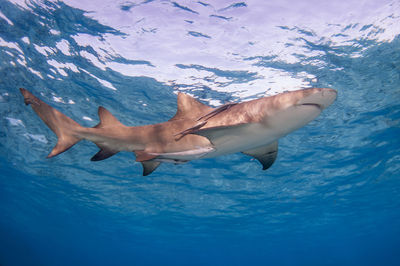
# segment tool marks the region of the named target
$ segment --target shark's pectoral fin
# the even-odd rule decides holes
[[[143,176],[146,176],[152,173],[161,163],[162,162],[154,161],[143,161],[142,163],[141,161],[143,168]]]
[[[106,148],[101,148],[100,151],[95,154],[91,159],[91,161],[98,161],[106,159],[118,153],[118,151],[114,151]]]
[[[219,145],[222,143],[226,142],[227,138],[229,139],[232,135],[240,135],[243,130],[246,126],[248,124],[236,124],[238,125],[223,126],[206,128],[202,128],[197,130],[196,129],[186,134],[194,134],[206,137],[214,146]]]
[[[276,142],[270,143],[272,144],[241,152],[247,155],[249,155],[257,159],[263,166],[263,170],[270,168],[276,159],[278,151],[278,141],[274,141]]]

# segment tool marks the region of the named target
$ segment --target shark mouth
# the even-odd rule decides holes
[[[303,103],[298,105],[299,106],[313,106],[321,110],[323,109],[323,106],[319,104],[315,103]]]

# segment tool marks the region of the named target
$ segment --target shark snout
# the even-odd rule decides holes
[[[329,88],[311,88],[313,89],[308,89],[303,98],[300,99],[297,103],[297,105],[310,105],[315,106],[322,110],[326,108],[332,104],[335,100],[337,96],[337,91],[333,89]]]

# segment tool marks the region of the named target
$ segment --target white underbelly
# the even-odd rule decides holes
[[[213,146],[201,147],[197,147],[196,149],[167,153],[150,153],[157,156],[155,160],[163,162],[170,162],[177,163],[203,158],[210,158],[222,155],[240,152],[252,149],[272,143],[282,136],[280,133],[259,123],[253,123],[230,129],[224,129],[224,132],[217,132],[216,134],[209,138]]]
[[[155,155],[157,156],[156,161],[165,162],[171,162],[175,163],[184,162],[188,161],[202,158],[206,155],[215,151],[216,150],[212,147],[209,146],[205,147],[198,147],[195,149],[176,152],[164,153],[150,153],[151,155]]]
[[[271,143],[277,140],[281,135],[277,132],[272,129],[268,128],[261,124],[257,123],[253,123],[231,131],[229,134],[224,134],[218,137],[214,140],[212,142],[214,145],[215,150],[207,154],[202,158],[209,158],[227,154],[235,153],[244,151],[266,145]]]

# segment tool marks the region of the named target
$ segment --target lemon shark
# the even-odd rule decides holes
[[[104,107],[98,107],[98,113],[100,121],[95,127],[84,127],[41,100],[25,89],[20,88],[25,104],[30,105],[37,114],[58,137],[58,142],[47,157],[51,158],[67,150],[81,140],[88,140],[94,142],[100,149],[90,160],[97,161],[106,159],[121,151],[135,152],[137,162],[141,162],[143,166],[143,175],[149,175],[163,162],[178,164],[201,158],[210,158],[222,155],[241,152],[257,159],[262,165],[264,170],[269,168],[274,162],[277,156],[278,148],[278,139],[297,129],[302,127],[314,119],[327,107],[335,101],[337,94],[336,90],[328,88],[311,88],[288,92],[240,103],[229,103],[216,108],[208,106],[198,101],[189,95],[179,92],[177,98],[177,113],[169,120],[162,123],[140,126],[125,126]]]

